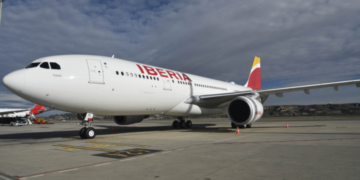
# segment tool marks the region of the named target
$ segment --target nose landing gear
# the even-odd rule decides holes
[[[93,114],[89,113],[87,113],[85,118],[82,122],[81,124],[85,126],[81,130],[80,128],[79,134],[82,139],[91,139],[95,138],[96,134],[96,132],[94,128],[93,129],[92,125],[91,121],[92,123]]]

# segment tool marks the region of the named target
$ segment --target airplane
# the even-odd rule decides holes
[[[3,117],[29,117],[29,115],[31,119],[35,119],[35,115],[41,114],[41,113],[45,112],[45,109],[47,109],[43,106],[37,104],[31,108],[27,109],[8,109],[6,108],[0,109],[0,118]],[[28,120],[28,124],[32,124],[30,120]]]
[[[310,89],[333,87],[337,91],[339,86],[355,84],[360,88],[360,79],[355,80],[270,89],[261,89],[261,76],[260,57],[255,57],[247,83],[243,86],[236,84],[198,76],[177,71],[129,61],[110,57],[87,55],[60,55],[41,58],[34,61],[24,68],[13,72],[5,76],[2,81],[6,88],[15,94],[32,102],[38,103],[54,109],[76,113],[84,126],[79,132],[80,138],[94,138],[97,134],[91,123],[93,115],[101,115],[114,116],[115,123],[119,125],[126,125],[140,122],[150,115],[158,114],[177,117],[173,124],[173,128],[192,128],[192,120],[185,121],[184,117],[191,116],[228,115],[231,122],[231,127],[251,128],[253,123],[263,116],[263,104],[270,94],[281,98],[285,92],[302,91],[306,94],[310,94]],[[42,79],[37,82],[33,79]]]

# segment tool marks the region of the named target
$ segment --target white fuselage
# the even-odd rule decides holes
[[[65,111],[80,113],[91,113],[99,115],[143,115],[160,114],[177,116],[196,115],[205,115],[226,114],[226,108],[208,109],[183,102],[191,96],[251,90],[249,88],[225,82],[162,68],[132,62],[124,60],[107,57],[86,55],[64,55],[47,57],[36,60],[33,62],[56,62],[61,68],[60,70],[52,69],[46,69],[39,67],[18,70],[7,76],[7,88],[16,94],[30,101],[49,107]],[[11,85],[12,77],[18,81],[15,85]]]
[[[23,117],[28,116],[30,111],[29,110],[25,110],[21,112],[9,112],[11,110],[15,111],[24,110],[22,109],[0,109],[0,113],[3,112],[8,112],[10,113],[5,114],[1,114],[0,117]]]

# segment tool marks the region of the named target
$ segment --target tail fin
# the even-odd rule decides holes
[[[36,104],[32,110],[31,108],[30,114],[38,115],[39,114],[45,111],[46,108],[43,106]]]
[[[251,71],[249,77],[249,78],[245,86],[248,87],[252,88],[253,90],[260,89],[261,89],[261,73],[260,62],[260,58],[255,56]]]

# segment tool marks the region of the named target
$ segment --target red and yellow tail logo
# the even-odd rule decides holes
[[[45,111],[46,107],[36,104],[32,110],[31,109],[30,114],[38,115],[39,114]]]
[[[260,62],[260,58],[255,56],[252,68],[250,73],[249,78],[245,86],[248,87],[252,88],[253,90],[260,89],[261,89],[261,73]]]

